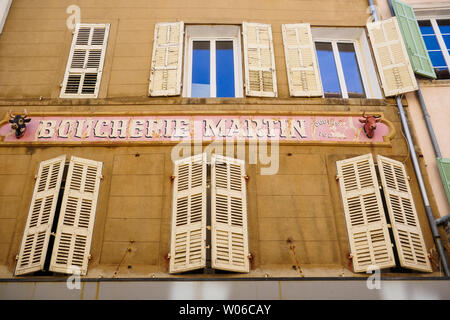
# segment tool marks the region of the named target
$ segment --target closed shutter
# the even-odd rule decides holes
[[[426,249],[415,206],[411,192],[405,168],[402,162],[381,156],[377,156],[378,167],[380,175],[393,231],[401,266],[415,270],[432,272]]]
[[[97,98],[101,80],[106,50],[109,31],[109,24],[77,24],[75,30],[62,88],[60,98]]]
[[[431,78],[437,78],[430,58],[417,21],[415,15],[413,8],[409,5],[403,2],[396,0],[391,0],[391,3],[398,21],[399,26],[404,40],[411,64],[414,72],[423,76]]]
[[[243,31],[244,53],[245,70],[246,96],[271,97],[277,97],[277,90],[276,75],[274,55],[271,26],[268,24],[263,24],[243,22]]]
[[[393,255],[392,244],[390,240],[378,183],[372,156],[371,154],[367,154],[358,157],[337,161],[337,169],[346,222],[354,270],[356,272],[365,272],[373,266],[378,266],[380,269],[395,266],[395,260]]]
[[[206,223],[207,201],[206,187],[207,171],[206,154],[200,154],[198,155],[175,162],[172,210],[171,244],[170,263],[170,273],[177,273],[206,267]]]
[[[417,82],[409,60],[408,55],[398,25],[397,19],[394,17],[389,19],[366,24],[368,31],[384,92],[386,97],[397,95],[408,92],[418,90]]]
[[[446,158],[437,158],[437,163],[442,182],[447,196],[448,201],[450,204],[450,159]]]
[[[225,157],[218,155],[212,155],[211,165],[212,169],[211,174],[211,190],[212,212],[211,216],[212,250],[212,268],[238,272],[249,272],[249,257],[247,223],[246,189],[245,176],[245,162],[241,160]]]
[[[23,236],[16,268],[15,275],[20,275],[42,270],[44,266],[53,222],[55,214],[57,202],[64,170],[66,156],[64,155],[56,158],[41,162],[39,167],[33,195]]]
[[[55,242],[50,265],[50,271],[70,274],[79,273],[84,276],[87,272],[90,249],[94,224],[102,170],[102,163],[96,161],[84,159],[76,157],[71,157],[65,187],[57,229]]]
[[[153,50],[151,68],[149,94],[152,96],[169,96],[180,95],[181,91],[181,75],[184,26],[184,22],[176,22],[174,23],[159,23],[155,25]]]
[[[322,96],[323,92],[318,67],[316,53],[311,33],[310,24],[305,23],[301,24],[283,24],[282,27],[288,82],[291,96]]]

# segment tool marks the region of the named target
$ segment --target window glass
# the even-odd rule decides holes
[[[192,66],[192,73],[191,96],[194,97],[210,97],[210,41],[193,41]]]
[[[235,87],[234,62],[233,45],[233,41],[216,41],[216,97],[235,97]]]
[[[316,47],[317,55],[324,93],[324,97],[336,97],[340,98],[342,97],[338,74],[337,72],[335,59],[331,43],[323,42],[315,42]]]
[[[417,22],[418,23],[429,55],[436,74],[437,78],[440,79],[450,78],[449,69],[447,63],[445,59],[444,54],[450,47],[450,20],[436,20],[438,27],[433,27],[431,20],[422,20]],[[442,37],[441,44],[439,42],[438,37]],[[444,43],[445,48],[442,48],[442,39]]]
[[[361,98],[365,97],[365,94],[360,72],[356,54],[354,46],[352,43],[337,43],[338,48],[346,85],[349,98]]]

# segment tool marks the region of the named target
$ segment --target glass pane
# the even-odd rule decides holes
[[[234,57],[233,56],[233,41],[216,41],[216,97],[235,97]]]
[[[430,51],[429,54],[430,58],[432,62],[433,66],[437,67],[439,66],[446,67],[446,64],[443,55],[441,51]]]
[[[448,19],[444,20],[437,20],[437,23],[439,27],[441,33],[444,34],[450,34],[450,20]]]
[[[342,97],[335,61],[331,43],[321,42],[315,42],[317,54],[319,65],[323,88],[325,97]]]
[[[365,97],[364,88],[362,82],[359,68],[355,50],[353,43],[338,43],[339,56],[341,61],[344,74],[345,81],[348,93],[349,98],[361,98]]]
[[[194,41],[193,44],[192,71],[191,97],[210,97],[210,41]]]
[[[419,26],[422,34],[434,34],[434,31],[429,20],[421,20],[423,21],[418,21]]]
[[[423,37],[427,50],[440,50],[440,48],[439,44],[435,35],[430,35],[432,36],[423,36]]]
[[[450,49],[450,35],[443,35],[443,38],[447,49]]]

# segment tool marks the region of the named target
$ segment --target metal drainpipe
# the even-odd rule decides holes
[[[442,243],[437,226],[429,201],[422,175],[412,139],[401,99],[401,96],[397,95],[396,100],[401,120],[402,125],[409,148],[411,158],[421,193],[427,216],[437,250],[442,264],[445,276],[450,276],[450,274],[446,252]],[[376,8],[372,0],[369,0],[370,8],[374,21],[378,21],[378,16],[376,12]],[[393,17],[394,13],[390,0],[388,1]]]

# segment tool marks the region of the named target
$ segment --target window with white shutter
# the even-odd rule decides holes
[[[272,97],[277,97],[277,87],[275,63],[271,25],[266,24],[243,22],[243,32],[244,54],[246,96]]]
[[[97,204],[103,163],[101,162],[75,157],[71,157],[68,170],[64,193],[62,201],[53,252],[50,263],[50,271],[65,273],[78,273],[85,276],[87,269]]]
[[[395,266],[395,261],[384,211],[372,155],[368,154],[336,162],[337,171],[346,222],[353,265],[355,272],[365,272],[375,266],[381,269]]]
[[[205,153],[174,162],[174,175],[170,256],[170,273],[177,273],[200,269],[214,269],[238,272],[249,272],[249,261],[245,177],[245,165],[244,161],[216,155],[211,155],[211,164],[207,164],[207,155]]]
[[[385,157],[378,155],[377,161],[386,202],[387,207],[389,214],[400,263],[402,267],[422,271],[430,272],[432,271],[428,257],[412,194],[411,192],[405,167],[401,162]]]
[[[46,258],[49,241],[54,218],[64,170],[66,156],[61,156],[40,163],[30,207],[26,224],[16,266],[15,275],[21,275],[43,270]]]
[[[417,83],[398,24],[397,17],[392,18],[367,24],[368,31],[378,69],[385,95],[387,97],[417,90]]]
[[[322,96],[323,93],[317,61],[317,57],[312,38],[310,24],[306,23],[300,24],[283,24],[282,28],[285,56],[290,95],[293,96]]]
[[[170,273],[176,273],[199,269],[206,267],[206,239],[207,185],[206,187],[207,171],[206,154],[201,154],[192,157],[180,160],[175,162],[173,192],[172,215],[170,264]]]
[[[60,95],[61,98],[97,98],[100,86],[106,50],[110,24],[77,24],[76,26],[65,74]]]
[[[149,93],[150,96],[169,96],[180,95],[181,91],[182,54],[183,46],[184,24],[181,20],[181,22],[165,23],[158,23],[155,25],[153,49],[151,67]]]
[[[212,155],[211,164],[211,197],[212,207],[211,211],[212,255],[212,268],[238,272],[249,272],[249,254],[247,234],[247,219],[245,167],[245,162],[242,160],[230,158],[218,155]]]

